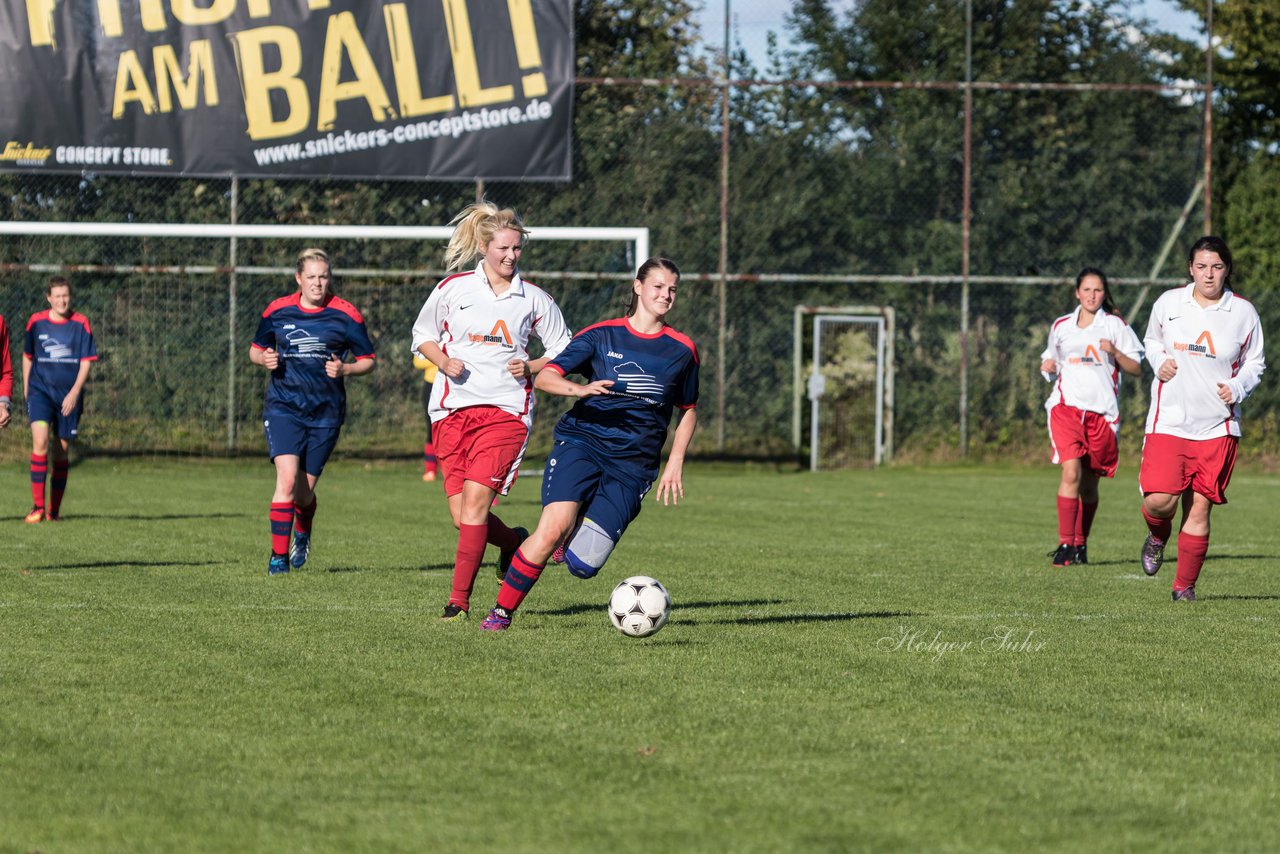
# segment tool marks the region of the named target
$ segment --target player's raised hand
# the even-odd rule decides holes
[[[326,374],[331,378],[341,378],[345,373],[345,364],[337,355],[331,353],[325,364]]]
[[[1164,360],[1157,372],[1158,379],[1163,382],[1167,382],[1173,379],[1177,372],[1178,368],[1176,361],[1171,358]]]
[[[272,371],[276,370],[279,365],[279,357],[277,352],[273,347],[268,347],[262,351],[262,363],[267,370]]]

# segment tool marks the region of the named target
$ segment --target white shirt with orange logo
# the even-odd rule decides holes
[[[461,377],[451,378],[441,372],[433,385],[429,406],[430,419],[435,423],[458,409],[478,405],[491,405],[517,416],[531,426],[534,401],[532,378],[516,379],[506,367],[512,359],[529,360],[528,346],[531,336],[541,340],[546,355],[556,356],[572,339],[559,308],[546,292],[516,274],[509,289],[501,296],[495,296],[484,274],[482,263],[474,271],[447,276],[430,294],[412,328],[412,346],[414,353],[426,341],[436,342],[447,356],[461,360],[466,368]]]
[[[1258,386],[1265,367],[1262,330],[1257,310],[1247,301],[1227,289],[1217,303],[1206,308],[1194,301],[1194,283],[1162,294],[1153,306],[1145,337],[1147,359],[1156,372],[1168,358],[1177,362],[1177,373],[1168,383],[1153,379],[1146,432],[1166,434],[1197,440],[1240,435],[1241,402]],[[1228,406],[1219,398],[1219,383],[1231,387],[1234,403]]]
[[[1046,349],[1041,355],[1041,360],[1052,359],[1057,362],[1057,374],[1044,375],[1055,385],[1045,404],[1046,411],[1062,404],[1101,414],[1118,429],[1121,372],[1112,355],[1101,351],[1100,342],[1104,339],[1110,340],[1116,349],[1130,358],[1141,360],[1143,349],[1136,334],[1121,318],[1099,309],[1090,326],[1082,328],[1077,325],[1081,308],[1077,307],[1073,312],[1056,320],[1052,325]]]

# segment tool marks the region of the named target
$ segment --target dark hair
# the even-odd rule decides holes
[[[66,277],[59,275],[54,275],[47,280],[46,295],[51,295],[53,288],[64,286],[70,288],[70,282]]]
[[[635,281],[643,282],[649,273],[658,268],[662,268],[673,274],[678,282],[681,274],[679,269],[675,262],[664,257],[652,257],[644,262],[637,271]],[[625,316],[629,317],[634,314],[638,305],[637,295],[633,286],[629,292],[629,296],[626,306]]]
[[[1188,255],[1188,268],[1192,264],[1197,253],[1203,251],[1209,251],[1218,254],[1227,269],[1224,278],[1224,287],[1236,291],[1232,283],[1233,263],[1231,253],[1224,239],[1217,236],[1203,236],[1192,245]]]
[[[1104,296],[1103,297],[1102,306],[1107,314],[1118,315],[1118,312],[1112,299],[1106,274],[1100,269],[1095,267],[1086,267],[1081,269],[1076,278],[1075,287],[1077,291],[1086,277],[1091,276],[1095,276],[1099,278],[1102,284]]]

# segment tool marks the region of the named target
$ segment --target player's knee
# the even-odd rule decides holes
[[[590,578],[597,574],[608,559],[616,543],[605,531],[589,519],[585,519],[572,536],[565,550],[566,564],[571,574],[580,578]]]

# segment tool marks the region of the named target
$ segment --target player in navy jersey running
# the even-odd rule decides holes
[[[1079,307],[1053,322],[1041,365],[1042,375],[1054,385],[1046,403],[1053,462],[1061,464],[1061,477],[1057,495],[1059,545],[1052,554],[1054,567],[1088,563],[1086,544],[1098,506],[1098,478],[1114,476],[1118,463],[1119,396],[1121,372],[1140,376],[1143,349],[1133,330],[1118,315],[1110,297],[1105,273],[1089,266],[1078,273],[1074,293]]]
[[[69,472],[68,454],[70,445],[78,436],[78,428],[83,409],[83,391],[92,363],[99,357],[88,319],[71,308],[71,283],[61,275],[49,278],[46,294],[50,309],[32,314],[27,323],[23,359],[23,382],[32,436],[32,453],[30,466],[33,507],[25,522],[58,521]],[[53,464],[52,476],[47,476],[50,457]]]
[[[430,293],[412,329],[412,348],[439,368],[429,404],[437,453],[452,520],[459,533],[450,597],[441,619],[457,623],[469,619],[469,599],[487,543],[499,547],[499,574],[503,572],[527,531],[510,528],[490,510],[496,496],[506,494],[518,475],[532,421],[534,401],[533,378],[571,339],[558,307],[546,292],[519,276],[518,265],[527,232],[514,212],[483,201],[463,210],[454,220],[456,227],[445,254],[446,268],[452,270],[479,258],[475,269],[447,277]],[[541,339],[545,355],[532,360],[527,349],[532,336]]]
[[[10,340],[8,329],[3,316],[0,314],[0,429],[7,427],[11,419],[13,377],[9,350]]]
[[[564,557],[571,574],[590,579],[602,568],[630,523],[639,515],[644,498],[656,478],[674,408],[681,410],[667,462],[658,482],[656,498],[668,505],[683,497],[682,471],[685,455],[696,428],[699,362],[694,341],[665,324],[665,317],[675,303],[680,272],[674,262],[664,258],[648,259],[638,270],[626,316],[590,326],[578,333],[564,350],[548,363],[536,382],[538,389],[579,400],[559,421],[554,432],[555,444],[545,466],[542,491],[543,511],[537,528],[515,553],[496,602],[480,627],[490,631],[504,631],[559,544],[567,539]],[[573,382],[565,376],[574,372],[586,378],[586,385]]]
[[[361,314],[352,304],[332,294],[330,260],[322,249],[308,248],[299,253],[295,275],[298,292],[274,301],[264,311],[249,351],[250,361],[270,371],[263,414],[264,429],[270,456],[276,469],[276,483],[269,513],[272,547],[267,573],[276,575],[304,565],[309,556],[313,520],[317,505],[314,488],[335,446],[347,411],[344,377],[365,375],[375,368],[374,349]],[[355,361],[344,360],[349,352]]]
[[[1230,287],[1233,264],[1228,246],[1220,237],[1206,236],[1193,243],[1188,260],[1191,283],[1160,295],[1152,307],[1145,336],[1146,356],[1154,371],[1138,484],[1143,495],[1142,513],[1149,531],[1140,553],[1144,573],[1154,576],[1163,562],[1165,546],[1172,535],[1172,519],[1181,506],[1181,522],[1177,543],[1177,566],[1171,594],[1174,602],[1195,601],[1195,587],[1208,550],[1212,506],[1225,503],[1241,433],[1241,404],[1259,384],[1265,368],[1263,332],[1257,310]]]

